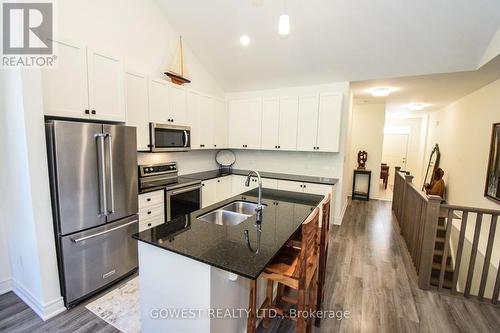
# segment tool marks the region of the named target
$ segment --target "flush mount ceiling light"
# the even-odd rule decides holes
[[[247,35],[242,35],[240,38],[240,44],[246,47],[250,44],[250,37]]]
[[[289,34],[290,30],[290,21],[289,17],[287,13],[286,2],[286,0],[284,0],[283,5],[284,3],[283,9],[283,13],[279,18],[279,22],[278,31],[280,35],[285,36]]]
[[[427,107],[428,107],[432,104],[418,103],[410,103],[406,105],[403,106],[413,111],[420,111]]]
[[[396,90],[395,88],[387,87],[376,87],[368,90],[369,93],[374,97],[383,97],[387,96],[392,92]]]

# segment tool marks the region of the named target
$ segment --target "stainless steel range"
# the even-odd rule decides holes
[[[139,165],[139,192],[144,193],[152,191],[164,189],[165,193],[165,212],[166,220],[169,221],[175,218],[192,212],[201,208],[201,203],[202,189],[201,181],[178,176],[178,168],[176,162],[167,162],[167,163],[144,165]]]

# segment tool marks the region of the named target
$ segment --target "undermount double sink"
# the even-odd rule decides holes
[[[205,222],[221,225],[227,225],[232,226],[237,225],[241,223],[256,213],[255,209],[259,206],[255,203],[244,201],[238,200],[240,201],[235,201],[226,205],[211,211],[196,218]],[[264,204],[262,208],[267,207]]]

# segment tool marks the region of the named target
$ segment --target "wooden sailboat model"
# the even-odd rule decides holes
[[[182,35],[179,38],[179,47],[175,55],[173,63],[171,67],[168,71],[163,74],[167,75],[173,83],[180,85],[191,82],[190,80],[184,77],[184,67],[183,52]]]

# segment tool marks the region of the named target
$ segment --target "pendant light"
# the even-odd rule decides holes
[[[286,4],[286,0],[284,0],[284,14],[280,15],[279,20],[279,28],[278,30],[280,35],[285,36],[289,34],[290,28],[290,22],[288,14],[287,16]]]

